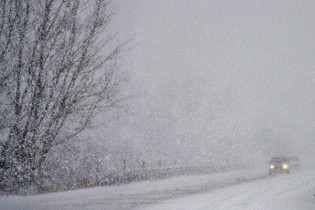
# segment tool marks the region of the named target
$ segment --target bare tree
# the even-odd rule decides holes
[[[117,105],[122,99],[122,86],[125,82],[125,78],[115,65],[121,46],[114,42],[109,32],[109,24],[113,15],[111,2],[106,0],[1,0],[0,6],[0,113],[3,120],[0,124],[0,152],[1,156],[0,173],[0,189],[7,190],[13,190],[38,184],[42,169],[43,163],[48,152],[55,146],[73,138],[88,127],[97,112],[106,110]]]

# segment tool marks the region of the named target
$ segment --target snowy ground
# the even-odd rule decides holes
[[[47,210],[52,209],[103,209],[108,210],[119,209],[164,209],[162,210],[173,209],[244,209],[315,209],[315,176],[314,171],[300,172],[288,175],[281,175],[273,177],[265,177],[267,171],[258,169],[257,170],[247,171],[228,172],[209,175],[204,175],[180,177],[176,177],[164,180],[150,181],[146,181],[119,186],[99,187],[73,191],[32,196],[4,196],[0,197],[0,209],[43,209]]]
[[[281,175],[264,179],[252,181],[236,185],[230,186],[208,193],[191,196],[183,198],[170,200],[154,206],[147,206],[139,209],[161,210],[164,209],[172,210],[176,209],[181,210],[185,209],[194,210],[207,210],[211,209],[218,210],[245,210],[249,209],[254,210],[268,210],[272,209],[279,210],[315,210],[315,172],[301,172],[290,175]]]

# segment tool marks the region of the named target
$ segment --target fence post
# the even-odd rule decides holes
[[[123,173],[126,173],[126,160],[123,160]]]

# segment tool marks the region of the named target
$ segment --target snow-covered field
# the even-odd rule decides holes
[[[169,179],[152,181],[146,181],[118,186],[99,187],[72,191],[31,196],[4,196],[0,197],[0,209],[43,209],[47,210],[52,209],[106,209],[110,210],[121,209],[159,209],[163,210],[172,209],[243,209],[315,209],[315,176],[314,171],[308,171],[300,172],[288,175],[281,175],[273,177],[266,177],[266,170],[258,169],[257,170],[229,172],[215,174],[175,177]]]

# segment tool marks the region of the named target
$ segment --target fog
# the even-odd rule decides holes
[[[117,144],[125,145],[127,159],[137,158],[149,161],[162,160],[168,162],[184,164],[193,164],[209,163],[230,166],[246,166],[269,160],[274,155],[287,155],[298,156],[302,159],[312,157],[315,147],[315,79],[314,64],[315,50],[314,1],[165,1],[127,1],[121,0],[117,2],[117,13],[113,23],[119,41],[129,41],[120,66],[130,71],[131,87],[134,97],[129,102],[128,112],[119,120],[117,135],[119,136]],[[108,133],[101,129],[93,134],[94,138],[103,139]]]

